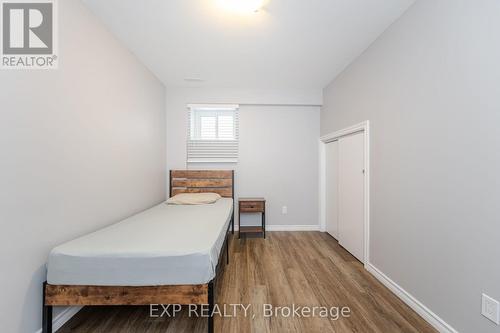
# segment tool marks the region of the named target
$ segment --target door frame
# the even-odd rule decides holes
[[[320,200],[319,205],[320,229],[322,232],[326,232],[326,144],[337,140],[348,135],[359,133],[363,133],[364,137],[364,168],[365,172],[364,183],[364,265],[366,269],[370,261],[370,189],[370,131],[369,120],[365,121],[335,132],[330,133],[320,137],[319,142],[319,146],[320,160],[319,164],[320,168],[319,173],[319,196]]]

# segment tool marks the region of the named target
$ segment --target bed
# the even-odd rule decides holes
[[[229,231],[234,232],[234,171],[172,170],[170,174],[170,196],[181,193],[215,192],[223,196],[216,203],[205,205],[168,205],[163,203],[117,223],[54,248],[49,255],[47,279],[43,287],[43,332],[52,333],[52,306],[112,305],[186,304],[208,304],[210,314],[215,304],[214,285],[222,265],[224,247],[227,264],[229,260]],[[213,333],[213,319],[210,315],[208,319],[208,331]]]

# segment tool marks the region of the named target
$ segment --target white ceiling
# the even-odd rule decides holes
[[[216,0],[83,0],[108,26],[115,35],[147,66],[168,86],[195,86],[264,89],[305,88],[310,89],[323,88],[351,62],[358,56],[391,24],[412,4],[415,0],[268,0],[264,9],[256,13],[241,15],[223,11],[215,5]],[[187,82],[185,78],[203,78],[205,82]]]

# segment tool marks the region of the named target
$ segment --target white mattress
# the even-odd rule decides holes
[[[190,284],[202,284],[207,283],[214,278],[218,257],[223,245],[226,231],[232,215],[233,199],[222,198],[213,204],[191,206],[183,205],[168,205],[163,203],[108,227],[58,246],[51,251],[48,261],[48,275],[47,280],[49,284],[65,285],[136,286]]]

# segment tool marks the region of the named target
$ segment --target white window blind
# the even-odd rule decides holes
[[[239,138],[238,127],[238,105],[195,105],[189,105],[189,120],[187,150],[187,163],[206,162],[237,162],[238,156],[238,142]]]

